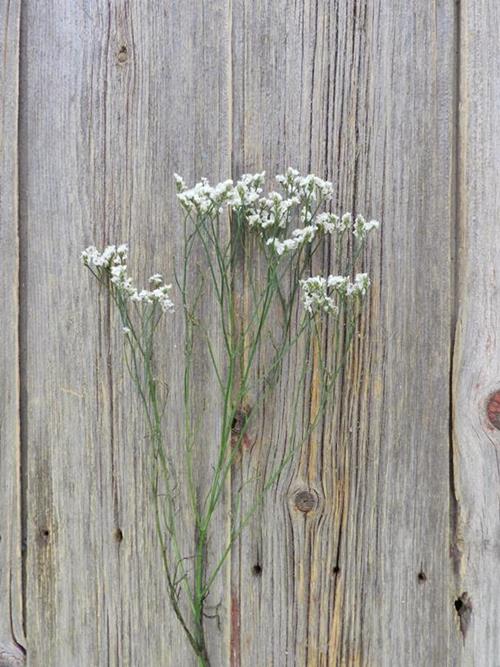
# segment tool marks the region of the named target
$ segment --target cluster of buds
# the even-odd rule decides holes
[[[319,276],[314,276],[301,281],[302,297],[304,308],[310,315],[314,315],[318,313],[337,314],[339,311],[339,303],[348,299],[360,298],[366,295],[370,284],[370,280],[367,273],[357,273],[353,282],[346,276],[338,276],[331,275],[327,277]]]
[[[82,262],[87,267],[100,279],[109,279],[110,283],[119,291],[122,296],[131,301],[149,305],[158,304],[164,312],[173,312],[174,305],[168,294],[172,286],[164,283],[161,274],[155,274],[149,278],[151,289],[137,289],[128,273],[127,263],[128,253],[128,246],[123,244],[118,246],[109,245],[101,252],[94,246],[90,246],[81,253]]]

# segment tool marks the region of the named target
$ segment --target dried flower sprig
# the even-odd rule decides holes
[[[354,271],[369,233],[380,223],[348,212],[338,215],[329,211],[334,193],[333,184],[312,174],[303,176],[291,168],[275,178],[281,191],[264,194],[265,172],[243,175],[238,181],[226,180],[213,186],[205,178],[189,188],[181,176],[174,174],[178,201],[183,212],[183,252],[175,279],[178,306],[184,329],[184,371],[182,387],[178,388],[183,398],[183,432],[180,436],[186,459],[182,469],[174,469],[167,452],[164,424],[164,410],[157,380],[156,355],[160,348],[156,336],[161,317],[174,311],[170,285],[164,283],[161,273],[150,276],[148,289],[138,289],[127,272],[127,246],[107,246],[101,253],[92,245],[82,253],[83,263],[109,292],[118,309],[124,334],[127,368],[137,390],[148,425],[155,462],[152,480],[156,522],[170,603],[201,666],[209,665],[205,634],[206,606],[215,580],[239,535],[296,450],[306,444],[334,395],[335,383],[353,337],[360,308],[371,284],[368,274]],[[212,564],[208,557],[208,545],[213,529],[213,521],[231,470],[247,440],[250,425],[280,380],[284,363],[294,349],[294,376],[286,378],[293,422],[287,425],[287,455],[261,482],[248,511],[233,513],[228,542]],[[218,434],[199,433],[199,406],[193,398],[198,376],[193,369],[195,348],[197,361],[204,358],[214,372],[220,407]],[[181,545],[186,526],[180,522],[176,509],[178,487],[173,481],[182,477],[188,490],[195,540],[193,557],[183,552]],[[207,492],[201,495],[194,482],[193,459],[201,442],[215,453],[215,465],[207,473]],[[208,288],[217,310],[223,350],[217,351],[212,340],[213,331],[205,324],[199,307]],[[308,417],[299,421],[311,358],[317,359],[317,405]],[[336,274],[311,276],[314,255],[326,239],[334,248]],[[246,310],[244,320],[238,308],[240,261],[246,262]],[[333,354],[326,358],[322,343],[327,334],[333,338]],[[233,233],[226,234],[228,215]]]
[[[132,279],[128,274],[127,262],[128,254],[128,247],[125,243],[118,246],[112,245],[108,246],[100,253],[95,246],[90,246],[81,253],[81,258],[84,265],[89,268],[98,280],[102,282],[108,277],[111,286],[126,300],[149,305],[158,304],[163,312],[173,312],[175,307],[168,294],[172,287],[172,284],[164,284],[162,275],[157,273],[149,278],[149,283],[155,288],[151,290],[143,289],[139,290],[133,283]]]
[[[319,276],[311,277],[300,282],[303,294],[303,303],[306,310],[310,315],[321,313],[328,313],[339,314],[339,306],[336,302],[343,300],[360,298],[365,296],[370,285],[370,280],[367,273],[358,273],[355,277],[354,282],[350,282],[349,277],[331,275],[326,278]]]

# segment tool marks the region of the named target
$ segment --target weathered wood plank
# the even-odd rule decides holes
[[[78,251],[88,243],[130,242],[132,263],[141,280],[157,269],[171,277],[181,238],[179,218],[172,215],[174,203],[172,176],[174,170],[187,176],[222,178],[229,172],[228,13],[227,3],[94,2],[25,2],[23,8],[22,217],[26,328],[27,416],[29,545],[27,571],[27,619],[31,665],[194,665],[194,660],[168,604],[153,518],[150,491],[150,460],[141,410],[123,371],[122,346],[116,320],[106,306],[99,306],[96,287],[78,265]],[[173,323],[162,367],[173,386],[179,387],[181,326]],[[215,664],[225,664],[228,641],[212,619],[210,651]],[[217,428],[210,398],[205,401],[208,433]],[[222,516],[212,545],[215,551],[226,536]],[[172,390],[171,414],[179,420],[180,397]],[[211,378],[203,376],[199,386],[204,395]],[[200,470],[212,463],[200,452]],[[186,534],[188,554],[192,553],[192,534]],[[215,591],[216,602],[224,601],[222,588]]]
[[[0,10],[0,203],[0,279],[2,318],[2,344],[0,350],[0,394],[2,398],[0,413],[0,655],[0,665],[9,664],[8,659],[23,659],[24,632],[23,627],[21,545],[22,524],[21,509],[21,468],[19,354],[18,330],[19,314],[19,278],[18,207],[18,106],[20,1],[1,3]]]
[[[336,205],[343,210],[357,209],[383,219],[382,239],[364,258],[374,280],[368,319],[364,320],[337,395],[336,407],[317,437],[305,447],[244,537],[233,559],[233,665],[365,665],[448,664],[455,611],[449,585],[449,469],[448,422],[451,307],[450,256],[453,175],[455,2],[421,4],[416,12],[403,2],[268,3],[240,0],[234,4],[233,50],[235,59],[234,130],[235,172],[266,168],[273,173],[290,165],[330,177],[338,185]],[[291,415],[284,410],[282,421],[262,429],[259,443],[247,457],[247,469],[268,469],[284,454],[284,424]],[[311,492],[317,507],[304,515],[295,503],[297,492]],[[287,398],[287,378],[277,402]],[[321,269],[332,269],[327,252]]]
[[[459,308],[455,342],[453,394],[453,448],[455,512],[454,556],[455,562],[454,596],[457,602],[457,635],[460,639],[458,665],[498,665],[500,658],[500,546],[499,487],[500,407],[498,403],[500,384],[500,222],[500,58],[496,44],[500,28],[500,5],[492,1],[475,3],[468,0],[461,3],[460,38],[460,143],[458,257],[456,269],[456,294]]]

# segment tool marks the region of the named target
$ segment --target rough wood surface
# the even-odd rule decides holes
[[[337,389],[335,405],[318,432],[286,470],[238,544],[210,602],[221,617],[206,619],[213,667],[397,667],[405,665],[500,666],[499,502],[500,390],[500,244],[498,240],[500,102],[498,41],[500,9],[494,0],[437,0],[415,6],[402,0],[276,1],[28,0],[0,2],[0,278],[3,335],[0,360],[0,667],[23,661],[26,642],[30,667],[125,667],[194,666],[195,662],[168,605],[152,516],[148,448],[143,420],[122,363],[122,342],[115,316],[79,266],[78,252],[89,243],[130,242],[133,269],[141,281],[157,269],[169,277],[178,263],[181,237],[171,174],[176,170],[190,181],[205,175],[215,179],[263,168],[271,175],[290,165],[334,180],[338,210],[358,210],[382,220],[382,230],[362,260],[374,277],[369,306]],[[292,362],[254,437],[255,442],[233,468],[232,498],[246,475],[272,469],[286,449]],[[176,318],[161,358],[161,371],[171,388],[179,385],[180,366],[175,363],[184,335]],[[210,373],[198,366],[198,395],[207,434],[219,429]],[[172,458],[179,457],[180,397],[171,391],[169,436]],[[214,558],[227,538],[231,498],[226,497],[209,550]],[[208,441],[198,456],[197,484],[203,490],[211,464]],[[207,294],[203,315],[209,328],[215,327],[213,302]],[[316,264],[318,271],[333,269],[328,249]],[[184,549],[192,551],[193,535],[186,530]],[[28,540],[24,569],[21,556],[23,537]],[[242,510],[253,501],[243,494]]]
[[[460,25],[460,65],[459,216],[456,285],[458,312],[453,364],[454,372],[453,386],[454,558],[454,590],[463,641],[459,643],[457,665],[500,665],[500,529],[499,504],[500,390],[500,221],[500,56],[494,44],[500,29],[500,6],[495,2],[488,1],[479,3],[463,2]]]
[[[0,250],[0,278],[2,326],[2,339],[0,349],[0,392],[1,396],[0,419],[0,665],[16,664],[8,660],[24,659],[21,647],[24,643],[23,628],[21,548],[22,543],[21,490],[20,478],[21,472],[19,377],[19,341],[18,337],[19,303],[18,183],[18,156],[17,149],[18,127],[19,38],[20,2],[14,1],[0,4]]]
[[[366,317],[337,394],[336,409],[280,481],[280,485],[241,542],[233,571],[234,665],[362,665],[447,664],[455,611],[448,586],[449,554],[448,402],[451,297],[450,288],[450,230],[452,219],[454,100],[454,3],[423,4],[415,13],[403,2],[270,3],[237,1],[233,11],[242,18],[234,29],[235,69],[235,164],[242,169],[281,169],[289,165],[330,177],[337,185],[337,206],[343,210],[355,209],[382,218],[382,238],[365,257],[374,279],[369,323]],[[291,409],[284,408],[272,427],[262,431],[257,463],[250,460],[247,467],[266,470],[283,454]],[[313,509],[305,514],[298,506],[305,493],[311,494]],[[279,401],[287,401],[289,383],[285,380]],[[333,268],[327,253],[319,269]],[[256,562],[263,572],[255,577]]]
[[[123,372],[122,343],[116,318],[112,315],[78,262],[81,249],[91,243],[130,242],[132,263],[141,281],[157,269],[172,277],[173,260],[182,239],[179,216],[172,217],[175,201],[172,173],[177,170],[189,179],[202,175],[222,179],[229,171],[227,23],[229,15],[226,4],[114,2],[80,3],[61,1],[23,3],[21,151],[24,187],[21,206],[25,296],[28,499],[27,623],[31,666],[71,667],[113,665],[194,665],[186,642],[169,608],[152,512],[150,460],[141,409]],[[212,619],[210,650],[216,664],[224,664],[228,641]],[[167,380],[178,373],[176,360],[183,338],[178,324],[169,339]],[[216,411],[206,399],[208,432],[214,432]],[[173,391],[171,416],[179,415],[180,398]],[[211,378],[202,376],[198,385],[205,394]],[[191,534],[186,536],[186,556],[193,553]],[[200,457],[200,467],[210,466],[210,459]],[[225,539],[223,519],[216,533]],[[179,387],[178,375],[171,384]]]

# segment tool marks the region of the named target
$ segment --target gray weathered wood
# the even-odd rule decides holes
[[[17,149],[18,127],[19,39],[20,2],[4,2],[0,7],[0,200],[0,279],[2,319],[2,343],[0,347],[0,393],[1,397],[0,418],[0,638],[0,665],[16,657],[23,659],[21,647],[24,643],[22,596],[21,537],[22,531],[21,502],[21,460],[19,382],[19,342],[18,338],[19,304],[18,181],[18,154]]]
[[[122,342],[116,318],[99,297],[97,287],[79,265],[79,252],[88,243],[130,242],[132,263],[141,281],[157,269],[171,277],[181,238],[179,216],[174,217],[173,170],[193,176],[224,177],[229,170],[228,14],[227,4],[138,2],[26,2],[23,7],[22,156],[24,189],[22,211],[26,330],[28,497],[27,623],[31,664],[73,667],[111,665],[187,665],[195,663],[169,606],[151,508],[150,462],[141,408],[123,371]],[[165,349],[167,380],[179,387],[180,324],[176,324]],[[227,644],[214,619],[210,621],[210,650],[216,664],[224,664]],[[216,411],[206,399],[207,431],[214,432]],[[170,410],[174,420],[179,416],[180,396],[173,392]],[[226,534],[222,516],[213,545]],[[193,553],[192,533],[186,535],[186,556]],[[204,376],[199,384],[204,393],[212,380]],[[210,459],[199,456],[200,467],[210,466]],[[223,588],[216,592],[222,603]]]
[[[359,210],[382,220],[381,235],[372,241],[361,262],[374,277],[370,301],[336,393],[335,405],[320,429],[287,468],[239,542],[209,601],[221,617],[206,619],[212,665],[293,667],[434,665],[495,666],[500,664],[498,462],[500,397],[498,340],[500,304],[498,221],[500,168],[499,9],[495,0],[439,0],[414,6],[402,0],[247,1],[28,0],[0,2],[0,275],[3,338],[0,365],[0,667],[21,659],[27,641],[31,667],[195,665],[192,654],[169,608],[151,510],[150,457],[143,416],[123,367],[121,334],[115,314],[79,265],[78,252],[89,243],[129,242],[134,273],[140,282],[157,269],[170,279],[179,263],[182,235],[174,198],[173,170],[193,181],[203,175],[216,179],[264,168],[271,175],[291,165],[334,180],[338,210]],[[292,360],[232,473],[232,502],[228,492],[213,529],[210,558],[223,548],[242,479],[272,469],[285,454],[291,408],[287,391],[296,370]],[[167,319],[159,371],[170,387],[167,439],[173,461],[182,462],[181,372],[182,317]],[[196,474],[199,491],[205,491],[220,422],[212,375],[198,358],[196,400],[203,411]],[[202,314],[219,351],[215,303],[207,293]],[[314,267],[317,271],[334,269],[328,249]],[[24,577],[21,554],[23,523],[28,535]],[[186,529],[182,548],[191,555],[194,535]],[[179,492],[179,520],[188,520],[182,488]],[[243,492],[242,511],[253,505],[250,486]]]
[[[283,477],[233,559],[233,665],[390,665],[447,663],[455,613],[449,587],[449,525],[448,426],[450,327],[451,323],[450,254],[452,215],[454,116],[454,2],[419,6],[418,13],[402,2],[268,3],[239,1],[232,11],[241,18],[234,28],[235,76],[235,168],[280,170],[289,165],[330,177],[337,185],[337,206],[343,210],[356,209],[383,220],[382,238],[372,246],[365,259],[374,279],[369,315],[364,320],[337,394],[336,408]],[[267,470],[284,452],[285,425],[293,416],[284,410],[272,427],[263,428],[259,442],[247,459],[247,469]],[[312,492],[318,506],[307,514],[298,510],[295,499],[298,492]],[[287,401],[287,378],[277,402]],[[333,268],[327,253],[319,270]],[[255,577],[253,564],[261,565],[262,575]]]
[[[500,57],[495,44],[500,28],[500,5],[491,1],[476,3],[468,0],[462,3],[460,27],[460,94],[459,189],[457,243],[456,289],[458,312],[453,363],[453,404],[454,536],[454,569],[453,592],[459,606],[460,628],[464,639],[459,644],[457,665],[500,665],[500,546],[499,487],[500,406],[491,405],[488,418],[488,398],[500,389],[500,244],[499,239],[500,221]]]

